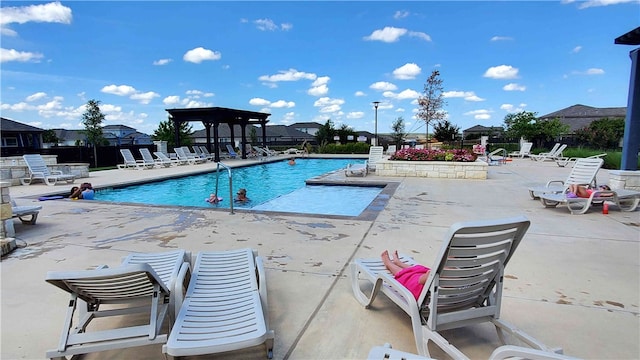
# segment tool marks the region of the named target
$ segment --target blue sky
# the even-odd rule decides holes
[[[176,2],[171,1],[113,2],[73,1],[53,2],[5,1],[1,2],[0,107],[2,116],[45,129],[59,128],[80,129],[87,99],[99,100],[108,125],[125,124],[150,135],[167,116],[165,109],[191,107],[224,107],[271,113],[270,124],[333,120],[337,127],[346,124],[354,129],[374,132],[375,114],[372,102],[378,100],[378,133],[388,133],[395,118],[403,117],[407,131],[425,133],[425,125],[415,118],[418,98],[431,71],[440,71],[449,121],[463,130],[475,125],[500,126],[508,113],[526,110],[543,115],[578,103],[596,107],[626,107],[631,63],[628,54],[634,47],[614,44],[614,39],[640,25],[640,2],[636,0],[596,0],[592,1],[526,1],[316,2]]]

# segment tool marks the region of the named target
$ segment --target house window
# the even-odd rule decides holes
[[[16,147],[18,146],[18,142],[16,137],[3,137],[2,140],[2,145],[8,147]]]

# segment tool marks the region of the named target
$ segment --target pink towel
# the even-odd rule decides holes
[[[417,300],[424,286],[424,285],[419,283],[419,278],[424,274],[431,270],[430,269],[421,265],[415,265],[410,267],[403,269],[395,275],[395,279],[407,288],[414,296]]]

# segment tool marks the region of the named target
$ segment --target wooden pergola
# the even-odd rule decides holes
[[[241,150],[243,159],[246,159],[246,125],[261,125],[263,145],[265,147],[266,131],[267,118],[272,114],[219,107],[211,107],[207,108],[194,108],[172,109],[165,109],[169,113],[174,126],[175,132],[175,140],[176,146],[180,146],[179,134],[180,124],[187,122],[201,121],[206,130],[206,145],[208,150],[214,153],[214,161],[220,162],[218,127],[221,124],[228,124],[230,131],[231,142],[234,143],[234,129],[237,124],[240,128],[242,145]],[[214,148],[211,147],[211,129],[213,129],[213,142]]]

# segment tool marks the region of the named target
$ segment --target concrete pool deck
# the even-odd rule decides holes
[[[35,227],[15,221],[16,238],[20,247],[1,259],[1,359],[39,359],[58,343],[69,295],[43,281],[47,271],[88,269],[103,264],[116,267],[129,252],[155,252],[181,248],[193,252],[251,247],[265,258],[271,326],[275,331],[274,359],[365,359],[371,347],[389,343],[396,349],[416,353],[409,317],[383,296],[379,296],[371,309],[364,309],[353,297],[348,276],[348,264],[354,257],[378,257],[384,249],[406,252],[428,267],[432,265],[448,228],[455,222],[526,215],[532,224],[506,270],[502,317],[552,347],[563,347],[565,354],[587,359],[640,359],[640,211],[621,212],[613,205],[605,216],[595,208],[583,215],[571,215],[566,208],[545,209],[539,201],[530,200],[527,188],[554,179],[565,179],[571,168],[559,168],[554,162],[537,162],[517,158],[505,165],[489,167],[488,180],[444,180],[412,178],[382,178],[372,174],[365,178],[345,177],[338,171],[331,180],[348,182],[385,181],[397,182],[397,189],[375,219],[345,219],[286,214],[217,211],[210,209],[106,204],[101,202],[61,200],[38,202],[43,207]],[[111,170],[92,173],[87,180],[97,188],[216,168],[214,163],[149,170]],[[479,325],[442,333],[472,359],[487,359],[499,342],[491,326]],[[160,345],[88,354],[85,359],[163,359]],[[11,197],[21,205],[30,204],[39,196],[68,191],[69,185],[35,185],[10,187]],[[265,358],[263,346],[216,356],[221,359]],[[608,183],[608,171],[600,170],[597,182]],[[224,161],[233,166],[249,160]],[[434,351],[432,357],[443,357]]]

